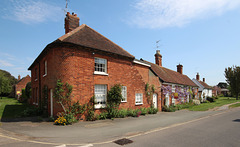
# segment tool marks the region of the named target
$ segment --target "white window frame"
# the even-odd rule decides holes
[[[107,72],[107,59],[95,57],[94,60],[94,74],[101,75],[108,75]],[[105,62],[103,63],[105,66],[104,71],[97,71],[95,65],[97,60],[102,61],[100,62]]]
[[[47,74],[47,60],[45,60],[44,63],[44,73],[43,77],[45,77]]]
[[[143,103],[143,94],[141,93],[136,93],[135,96],[135,105],[142,105]]]
[[[127,87],[126,86],[122,86],[122,92],[121,92],[123,99],[121,99],[121,102],[127,102]]]
[[[104,108],[106,107],[107,97],[107,85],[96,84],[94,90],[96,104],[93,106],[97,109],[102,108]]]

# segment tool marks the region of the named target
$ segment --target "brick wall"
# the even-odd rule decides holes
[[[54,48],[49,50],[47,54],[43,57],[39,63],[32,67],[32,88],[34,89],[38,88],[39,92],[40,102],[43,99],[42,90],[45,84],[48,88],[48,104],[47,109],[50,116],[50,89],[54,90],[56,85],[57,79],[61,79],[63,83],[67,82],[73,86],[72,99],[74,101],[78,101],[82,104],[87,103],[94,94],[94,88],[95,84],[103,84],[107,85],[108,90],[116,84],[121,84],[127,87],[127,102],[120,104],[120,108],[134,108],[147,107],[151,106],[147,103],[147,99],[145,95],[145,84],[148,82],[155,85],[158,87],[156,93],[160,96],[160,87],[158,82],[158,78],[153,76],[149,79],[149,67],[134,64],[129,58],[120,57],[120,56],[95,51],[94,52],[86,48],[69,47]],[[96,57],[103,58],[107,60],[107,71],[108,75],[94,75],[94,58]],[[135,93],[143,93],[143,105],[135,105]],[[61,106],[54,101],[53,103],[54,107],[53,114],[56,115],[58,111],[62,111]],[[35,68],[40,69],[39,79],[35,81],[34,76]],[[47,75],[43,77],[44,73],[44,63],[45,59],[47,62]],[[32,96],[32,104],[36,94],[33,89]],[[159,108],[161,108],[161,104],[159,100]]]
[[[18,99],[19,97],[22,93],[22,89],[25,89],[27,83],[30,82],[31,82],[31,78],[28,74],[27,76],[21,79],[15,86],[15,95]],[[18,97],[18,93],[20,92],[20,94]]]

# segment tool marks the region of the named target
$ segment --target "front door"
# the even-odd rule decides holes
[[[153,95],[153,104],[154,108],[157,108],[157,94],[155,92]]]
[[[169,94],[167,93],[165,97],[165,104],[168,108],[169,104]]]

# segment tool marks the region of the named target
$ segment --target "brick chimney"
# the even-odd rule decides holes
[[[203,82],[205,83],[205,78],[203,78]]]
[[[156,64],[161,67],[162,67],[162,55],[160,54],[160,50],[156,50],[155,59],[155,64]]]
[[[18,75],[18,81],[22,78],[20,77],[22,76]]]
[[[68,11],[65,18],[65,34],[66,34],[71,31],[77,28],[78,26],[79,28],[79,22],[80,20],[78,16],[77,18],[77,14],[72,13],[71,15]]]
[[[183,74],[183,67],[180,63],[178,66],[177,64],[177,72],[180,72],[178,73]]]
[[[196,78],[197,81],[198,79],[198,82],[200,78],[199,73],[197,73]]]

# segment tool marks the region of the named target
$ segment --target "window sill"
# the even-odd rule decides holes
[[[107,107],[106,106],[106,104],[95,104],[94,107],[95,109],[99,109]]]
[[[143,103],[135,103],[135,105],[143,105]]]
[[[99,75],[103,75],[108,76],[108,74],[104,72],[102,72],[94,71],[94,74]]]
[[[127,101],[121,101],[121,103],[127,103]]]
[[[47,74],[44,74],[43,77],[47,76]]]

